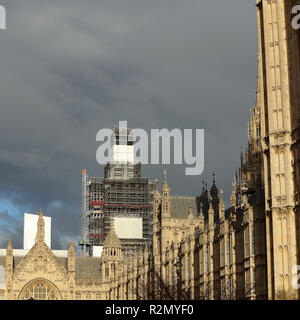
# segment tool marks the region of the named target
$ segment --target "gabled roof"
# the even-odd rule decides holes
[[[200,213],[199,206],[199,199],[198,197],[190,196],[172,196],[170,197],[171,205],[171,216],[175,218],[185,218],[187,217],[190,210],[191,207],[193,212],[193,213],[196,217],[199,216],[199,211]]]

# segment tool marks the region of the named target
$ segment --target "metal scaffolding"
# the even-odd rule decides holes
[[[113,150],[116,154],[114,159],[106,164],[104,178],[98,177],[88,177],[85,168],[82,172],[82,233],[81,246],[85,255],[92,255],[92,250],[93,246],[102,246],[106,236],[109,233],[111,217],[117,218],[119,217],[142,218],[142,239],[137,239],[120,238],[123,249],[126,255],[137,249],[152,245],[152,206],[154,183],[147,178],[141,177],[141,163],[132,161],[123,161],[133,158],[131,154],[133,151],[131,130],[127,129],[125,132],[114,126],[113,130],[116,135],[114,140],[115,146],[125,145],[125,155],[121,154],[122,158],[120,162],[120,152],[124,152],[124,148],[118,150],[118,147]]]

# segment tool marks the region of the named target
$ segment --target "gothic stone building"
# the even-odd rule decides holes
[[[248,128],[248,143],[245,155],[241,154],[241,165],[235,175],[229,209],[225,210],[222,193],[219,198],[217,187],[214,180],[209,196],[207,188],[203,190],[201,197],[172,197],[165,177],[160,194],[157,185],[153,201],[153,245],[142,252],[137,252],[133,258],[125,259],[122,252],[122,247],[111,223],[101,258],[76,257],[72,241],[66,258],[57,258],[44,242],[44,224],[42,214],[39,219],[36,243],[24,258],[14,256],[12,242],[8,242],[6,257],[0,257],[0,266],[5,268],[5,288],[0,290],[0,295],[8,299],[112,299],[299,299],[299,291],[292,286],[300,260],[300,147],[300,32],[292,28],[292,8],[300,0],[256,0],[258,23],[258,70],[256,100]]]
[[[110,288],[110,297],[117,299],[267,299],[265,235],[263,213],[263,202],[259,199],[261,187],[258,183],[256,189],[250,185],[253,167],[252,154],[248,153],[248,160],[242,162],[242,167],[234,184],[231,200],[232,207],[225,211],[222,193],[219,199],[218,190],[214,180],[209,199],[207,190],[203,190],[199,204],[200,212],[194,212],[191,206],[186,215],[179,218],[174,215],[170,190],[165,176],[161,193],[156,189],[154,194],[153,223],[153,252],[136,253],[135,258],[126,265],[121,273],[114,278]],[[236,199],[241,197],[240,202]]]
[[[80,299],[82,295],[87,299],[106,299],[105,285],[100,285],[99,269],[100,265],[100,258],[86,259],[82,257],[76,257],[74,245],[71,240],[67,258],[57,258],[44,241],[45,231],[44,220],[42,210],[38,220],[37,233],[35,243],[29,252],[23,257],[14,256],[12,243],[9,239],[5,257],[0,257],[0,266],[5,267],[5,289],[0,290],[0,296],[5,299],[10,300],[23,300],[32,299],[51,300],[62,299],[67,300]]]
[[[292,9],[295,5],[300,4],[299,0],[256,0],[258,18],[259,62],[258,72],[260,76],[258,86],[261,117],[262,169],[265,208],[268,298],[273,299],[281,298],[298,299],[299,295],[298,291],[293,289],[292,284],[299,264],[300,254],[299,206],[300,196],[300,150],[299,146],[300,118],[300,31],[292,29]]]

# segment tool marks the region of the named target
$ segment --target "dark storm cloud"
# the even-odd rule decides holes
[[[14,244],[17,248],[21,248],[23,244],[22,245],[23,232],[22,227],[19,222],[18,219],[9,214],[7,210],[3,210],[5,211],[0,211],[0,243],[2,244],[1,248],[5,246],[6,248],[7,241],[9,237],[15,240]]]
[[[234,171],[239,165],[240,146],[246,143],[246,123],[255,98],[256,78],[256,11],[254,1],[229,0],[225,2],[219,0],[201,1],[157,0],[67,1],[1,0],[7,9],[7,30],[0,33],[1,58],[0,63],[0,175],[0,194],[24,211],[37,212],[43,207],[46,215],[53,217],[53,247],[64,247],[70,237],[76,239],[80,236],[81,169],[86,167],[91,175],[103,175],[103,168],[97,165],[95,155],[97,145],[95,139],[98,129],[110,127],[120,120],[128,120],[129,127],[152,128],[205,128],[205,170],[202,176],[184,176],[184,168],[180,166],[167,166],[168,180],[173,194],[200,194],[203,179],[211,183],[211,172],[216,171],[218,184],[223,187],[228,203]],[[151,178],[162,177],[163,166],[143,166],[143,174]],[[17,232],[11,236],[20,242],[20,226],[12,221],[9,227]],[[9,221],[2,213],[1,226],[2,238]],[[20,214],[18,218],[20,224],[24,215]]]

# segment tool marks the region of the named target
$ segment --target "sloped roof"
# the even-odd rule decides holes
[[[19,257],[13,257],[14,268],[18,266],[18,265],[24,257],[17,256]],[[6,263],[6,256],[0,256],[0,266],[3,266],[5,269]]]
[[[75,259],[76,277],[100,277],[101,273],[100,272],[100,264],[101,258],[89,257],[76,257]]]
[[[76,277],[100,277],[100,263],[101,259],[100,258],[90,257],[80,257],[78,255],[75,259]],[[60,257],[56,259],[67,269],[68,265],[68,259],[63,257]],[[14,257],[14,269],[19,264],[24,257]],[[5,268],[6,257],[4,256],[0,256],[0,266],[2,266]]]
[[[199,199],[198,197],[190,196],[172,196],[170,197],[171,205],[171,213],[172,217],[177,218],[186,218],[188,215],[191,206],[193,212],[195,216],[199,216]]]

